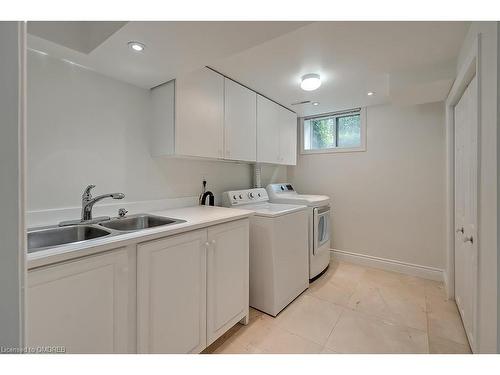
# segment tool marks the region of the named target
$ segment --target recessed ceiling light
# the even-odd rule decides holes
[[[130,49],[136,52],[140,52],[144,51],[145,47],[146,46],[142,43],[134,41],[130,41],[129,43],[128,41],[128,45]]]
[[[371,91],[366,94],[369,96],[373,96],[375,93]]]
[[[314,106],[317,106],[321,103],[317,102],[312,102],[311,104]]]
[[[321,86],[321,80],[319,74],[307,74],[303,76],[302,75],[300,87],[304,90],[307,91],[311,91],[315,90]]]

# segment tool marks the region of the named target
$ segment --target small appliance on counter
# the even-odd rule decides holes
[[[249,301],[251,306],[270,315],[275,316],[305,290],[309,286],[307,214],[307,209],[306,205],[288,204],[274,204],[269,202],[268,195],[264,187],[244,190],[223,192],[223,206],[254,211],[254,215],[250,217],[250,252],[249,256],[250,262],[249,277],[250,290]]]
[[[200,196],[199,201],[200,205],[205,205],[214,206],[215,204],[214,194],[210,191],[206,191],[206,187],[207,181],[205,180],[203,180],[203,190],[201,195],[200,193]],[[208,200],[208,205],[207,202],[207,198]]]
[[[270,202],[274,203],[289,204],[299,204],[307,206],[309,219],[308,227],[309,235],[309,279],[313,279],[321,274],[328,267],[330,259],[330,243],[331,239],[330,214],[330,197],[322,195],[312,195],[298,194],[290,183],[281,183],[277,184],[271,184],[266,187]]]

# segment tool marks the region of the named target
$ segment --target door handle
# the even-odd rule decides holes
[[[463,235],[464,233],[464,228],[462,227],[458,229],[457,228],[456,233],[460,233],[460,231]]]
[[[472,236],[468,237],[466,236],[464,239],[464,243],[469,242],[472,244],[473,244],[473,238]]]

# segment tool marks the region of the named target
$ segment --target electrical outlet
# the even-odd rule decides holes
[[[203,181],[206,181],[208,186],[209,177],[208,174],[204,173],[201,176],[201,183],[203,183]]]

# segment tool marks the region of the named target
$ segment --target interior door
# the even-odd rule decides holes
[[[471,347],[474,349],[475,327],[475,309],[477,298],[477,259],[478,255],[477,240],[477,191],[478,149],[477,94],[476,78],[472,79],[459,102],[455,107],[455,227],[456,231],[455,244],[455,297]]]

